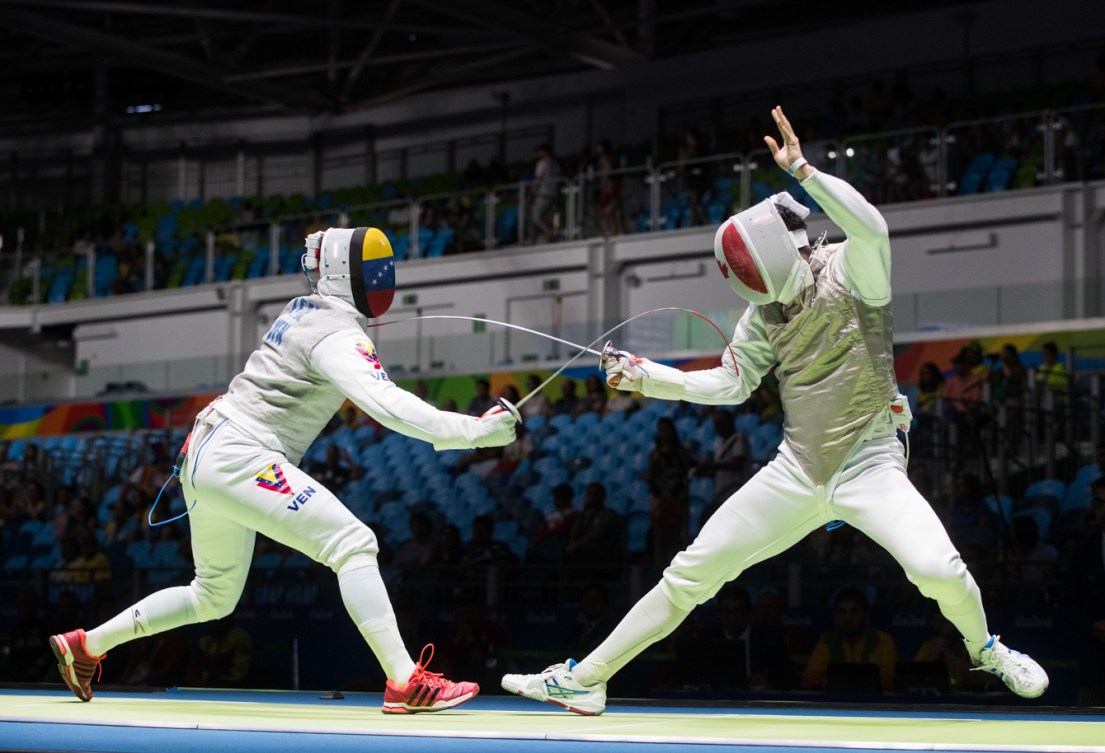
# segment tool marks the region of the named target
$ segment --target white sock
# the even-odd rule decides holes
[[[619,670],[650,645],[668,635],[686,618],[690,611],[678,608],[670,601],[659,583],[637,602],[606,639],[582,661],[573,668],[572,675],[576,681],[585,686],[607,681]]]
[[[374,559],[358,558],[346,563],[338,572],[339,585],[346,608],[390,680],[405,684],[416,667],[403,643],[387,592]]]
[[[199,621],[196,616],[189,587],[180,586],[161,590],[147,597],[86,634],[86,649],[91,655],[100,656],[119,645],[134,639],[155,634]]]
[[[986,617],[978,588],[972,581],[969,595],[964,600],[957,604],[947,604],[943,602],[937,602],[942,614],[955,626],[962,636],[972,659],[977,660],[980,651],[989,642],[991,635],[988,630]]]

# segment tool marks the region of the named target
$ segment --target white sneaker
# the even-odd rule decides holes
[[[1047,690],[1049,683],[1048,675],[1037,662],[1027,655],[1010,649],[999,641],[1000,636],[994,635],[974,660],[975,665],[974,670],[989,672],[1002,679],[1009,689],[1022,698],[1037,698]]]
[[[582,715],[598,715],[604,713],[606,702],[606,682],[599,682],[591,686],[584,686],[578,683],[570,673],[576,664],[575,660],[569,659],[566,663],[552,665],[539,674],[508,674],[502,678],[502,687],[508,691],[535,700],[557,705]]]

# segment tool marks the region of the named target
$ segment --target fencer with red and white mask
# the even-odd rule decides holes
[[[1045,671],[1029,657],[1009,649],[989,632],[979,589],[936,514],[907,478],[905,452],[895,432],[908,430],[911,416],[896,383],[893,360],[889,236],[884,217],[847,182],[817,170],[804,159],[796,136],[780,107],[771,111],[783,143],[764,137],[778,165],[793,177],[847,237],[842,243],[809,245],[804,220],[809,211],[785,192],[771,197],[724,221],[715,236],[715,256],[723,279],[749,303],[717,368],[686,372],[609,348],[603,360],[609,385],[650,397],[717,405],[735,405],[745,401],[774,367],[784,414],[783,439],[777,455],[714,512],[694,541],[674,558],[655,587],[638,601],[607,639],[579,663],[569,660],[532,675],[505,675],[504,689],[586,714],[603,712],[607,681],[641,651],[671,633],[696,606],[705,602],[749,567],[791,547],[817,528],[842,521],[859,529],[893,555],[909,578],[959,630],[976,667],[999,675],[1014,693],[1029,698],[1041,695],[1049,684]]]
[[[298,467],[308,448],[348,398],[386,428],[425,441],[440,450],[502,446],[514,441],[517,412],[505,400],[479,418],[439,410],[392,383],[367,332],[370,320],[386,312],[395,294],[395,268],[391,245],[381,230],[332,228],[307,237],[303,264],[312,292],[289,301],[225,393],[198,414],[179,471],[188,513],[196,575],[190,584],[153,593],[94,630],[74,630],[50,638],[63,679],[82,701],[92,699],[91,678],[104,654],[120,644],[185,625],[230,616],[245,586],[258,531],[334,570],[347,611],[387,675],[383,711],[391,713],[435,711],[456,706],[479,693],[474,682],[455,683],[424,669],[430,658],[414,662],[404,644],[378,567],[376,535],[327,488]],[[360,645],[334,647],[334,661],[353,664],[365,655]]]

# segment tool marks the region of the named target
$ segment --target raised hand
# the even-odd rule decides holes
[[[792,164],[803,157],[798,138],[780,106],[776,106],[771,112],[773,118],[779,130],[782,141],[781,147],[771,135],[765,135],[764,140],[771,151],[775,161],[783,170],[790,172]],[[797,177],[806,177],[799,173]]]

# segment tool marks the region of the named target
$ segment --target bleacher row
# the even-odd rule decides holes
[[[376,533],[394,547],[410,539],[409,518],[415,509],[429,514],[436,527],[448,522],[456,526],[467,541],[476,516],[492,515],[496,522],[493,536],[506,544],[523,562],[534,525],[554,511],[552,489],[563,482],[573,486],[577,508],[587,485],[600,481],[607,490],[607,506],[624,516],[628,552],[639,553],[645,550],[649,519],[650,492],[645,478],[659,417],[672,416],[681,440],[696,458],[710,452],[715,438],[712,420],[693,413],[681,413],[678,403],[651,400],[635,413],[585,413],[574,419],[566,414],[528,419],[525,425],[534,440],[535,452],[506,474],[481,475],[470,471],[457,472],[456,464],[466,451],[435,452],[430,444],[387,431],[380,437],[375,426],[340,428],[312,443],[301,464],[307,471],[324,461],[328,446],[338,446],[366,471],[363,476],[334,491],[352,512],[378,529]],[[107,487],[97,506],[101,532],[109,519],[127,473],[151,454],[154,444],[165,443],[171,454],[183,439],[185,428],[171,431],[152,430],[45,438],[39,443],[59,483],[84,485],[90,468],[98,466]],[[1055,478],[1033,482],[1019,500],[1007,495],[986,497],[987,506],[1004,522],[1028,516],[1036,523],[1041,541],[1058,543],[1079,532],[1091,503],[1089,483],[1101,474],[1096,465],[1086,465],[1069,484]],[[6,568],[52,569],[60,565],[60,550],[50,521],[26,521],[10,540]],[[140,538],[121,551],[109,552],[118,563],[162,572],[152,580],[175,577],[186,564],[173,541],[150,541]],[[783,436],[779,422],[763,422],[755,412],[738,414],[735,425],[749,437],[752,461],[757,467],[772,459]],[[690,535],[696,534],[702,511],[713,499],[713,478],[694,476],[690,482]],[[270,553],[258,558],[259,568],[301,568],[311,561],[300,553],[285,557]],[[171,483],[165,504],[173,506],[172,515],[182,510],[179,485]],[[21,459],[27,440],[14,440],[9,447],[9,460]],[[635,438],[629,446],[609,439],[617,435]]]
[[[1041,542],[1060,544],[1070,537],[1081,535],[1085,522],[1085,513],[1091,508],[1092,498],[1091,483],[1103,474],[1094,463],[1081,467],[1069,484],[1059,479],[1043,479],[1031,483],[1019,499],[1015,499],[1009,495],[987,495],[986,502],[989,510],[1005,522],[1010,522],[1019,517],[1029,517],[1035,522]]]

